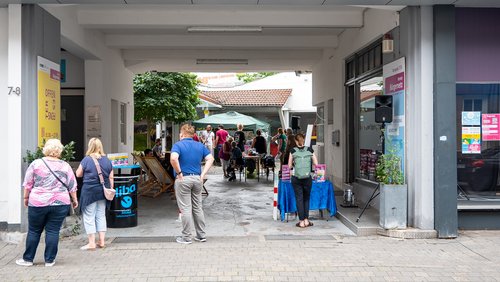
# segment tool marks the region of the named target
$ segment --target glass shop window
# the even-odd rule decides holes
[[[500,182],[499,176],[500,154],[500,130],[499,126],[500,116],[500,84],[457,84],[457,169],[458,185],[457,190],[459,199],[483,200],[500,199]]]
[[[375,171],[377,160],[382,151],[381,132],[381,125],[375,122],[375,97],[383,94],[383,77],[375,77],[361,83],[359,102],[359,172],[358,177],[370,180],[375,181]]]

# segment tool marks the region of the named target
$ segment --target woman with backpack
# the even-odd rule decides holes
[[[304,146],[305,136],[300,133],[295,136],[296,145],[298,146],[292,149],[291,148],[288,163],[291,170],[293,166],[293,175],[291,181],[295,194],[297,209],[299,216],[299,221],[295,226],[303,228],[313,226],[313,223],[309,219],[309,205],[312,182],[312,177],[313,165],[317,166],[317,159],[311,147]]]

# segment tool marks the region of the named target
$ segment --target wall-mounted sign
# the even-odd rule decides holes
[[[38,81],[38,145],[42,146],[45,140],[56,138],[61,139],[61,127],[60,129],[61,121],[60,110],[61,106],[60,99],[60,76],[59,65],[42,57],[38,56],[37,61],[38,71],[37,69]]]
[[[87,137],[90,138],[95,138],[93,137],[100,138],[101,136],[101,121],[100,106],[88,106],[87,109]]]
[[[481,128],[479,127],[462,127],[462,154],[480,154],[481,152]]]
[[[482,117],[482,140],[485,141],[500,141],[500,135],[499,124],[500,114],[483,114]]]
[[[481,112],[477,111],[463,111],[462,114],[462,126],[469,125],[467,126],[474,125],[480,125],[481,119]]]

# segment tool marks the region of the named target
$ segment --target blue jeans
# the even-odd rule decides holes
[[[70,205],[60,205],[58,206],[34,207],[28,207],[28,221],[29,227],[26,242],[26,249],[23,255],[23,259],[26,261],[33,262],[40,239],[41,234],[45,228],[45,249],[44,258],[46,263],[51,263],[55,260],[58,250],[59,233],[62,223],[69,211]]]

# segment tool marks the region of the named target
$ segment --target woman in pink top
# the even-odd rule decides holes
[[[72,169],[68,163],[59,159],[63,150],[63,146],[58,139],[48,139],[42,151],[45,157],[33,161],[27,169],[23,185],[24,189],[24,204],[28,209],[28,232],[26,242],[26,248],[22,259],[16,260],[16,264],[23,266],[32,266],[35,255],[40,239],[41,234],[45,228],[45,251],[44,256],[45,262],[45,266],[53,266],[54,264],[58,249],[59,233],[62,223],[69,211],[71,203],[75,209],[78,205],[76,190],[77,192],[77,184],[75,176]]]

